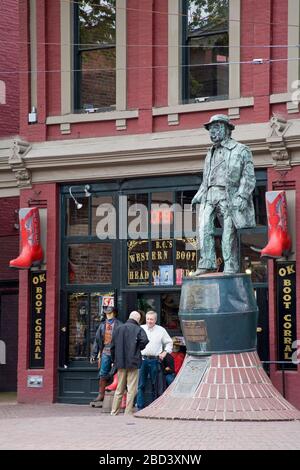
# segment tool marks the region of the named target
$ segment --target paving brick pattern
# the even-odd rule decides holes
[[[300,421],[262,422],[230,422],[161,420],[139,419],[122,415],[112,416],[103,413],[98,409],[83,405],[66,405],[62,404],[44,405],[29,405],[0,403],[0,449],[16,450],[21,449],[28,450],[32,449],[41,450],[53,449],[62,450],[144,450],[147,454],[153,450],[237,450],[241,449],[250,450],[300,450]]]
[[[218,421],[267,421],[300,420],[300,412],[287,402],[275,388],[263,368],[256,352],[249,352],[245,353],[235,354],[211,355],[211,361],[193,395],[187,393],[185,397],[172,394],[189,358],[187,359],[174,383],[169,387],[165,393],[149,406],[136,414],[136,417],[164,419],[209,420]]]

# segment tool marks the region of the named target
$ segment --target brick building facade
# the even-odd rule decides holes
[[[19,197],[15,190],[15,178],[9,177],[10,182],[1,180],[0,187],[0,239],[1,243],[0,264],[0,339],[5,356],[0,363],[0,391],[17,391],[17,357],[18,351],[17,347],[18,329],[18,272],[9,269],[8,264],[11,257],[15,257],[19,249],[19,235],[17,225],[18,221]],[[15,137],[19,131],[19,112],[20,108],[19,83],[19,74],[15,73],[19,68],[19,17],[18,2],[10,0],[1,6],[0,29],[1,48],[0,59],[0,142],[1,168],[7,166],[7,159]]]
[[[144,239],[145,249],[139,244],[139,260],[152,252],[151,264],[138,267],[130,264],[130,254],[137,246],[126,239],[99,240],[96,229],[100,216],[97,210],[100,203],[113,203],[119,217],[121,196],[136,203],[189,201],[199,185],[209,138],[202,125],[215,113],[227,113],[235,125],[234,138],[250,146],[253,153],[257,179],[256,193],[257,229],[252,233],[240,233],[242,270],[250,260],[253,270],[253,280],[260,309],[260,324],[259,350],[264,361],[279,361],[278,344],[283,339],[278,329],[278,315],[276,298],[277,264],[272,260],[265,266],[249,248],[251,244],[262,245],[266,242],[267,224],[264,208],[264,191],[284,188],[288,194],[290,224],[293,229],[293,249],[290,259],[280,261],[294,263],[297,293],[300,287],[297,265],[297,230],[299,189],[297,179],[300,156],[300,120],[297,84],[299,77],[298,47],[300,15],[298,0],[232,0],[214,3],[227,8],[228,17],[222,28],[204,18],[198,28],[187,22],[184,7],[179,0],[116,0],[116,15],[112,22],[116,37],[112,42],[109,27],[106,37],[84,43],[74,26],[73,2],[54,0],[19,1],[20,28],[20,70],[28,72],[20,76],[20,137],[11,149],[10,158],[7,150],[1,150],[5,164],[1,168],[1,194],[20,197],[20,207],[37,205],[44,214],[42,226],[46,236],[46,262],[43,267],[47,274],[45,364],[41,369],[31,370],[27,359],[30,348],[27,325],[30,318],[30,286],[28,272],[20,272],[19,319],[20,323],[18,396],[20,401],[65,401],[86,403],[96,391],[96,371],[88,365],[89,346],[92,341],[101,299],[113,294],[124,320],[130,308],[151,303],[161,311],[161,324],[172,324],[171,333],[179,334],[176,314],[180,288],[176,281],[176,269],[192,270],[194,266],[188,259],[180,264],[176,258],[181,241],[175,237],[169,240],[170,254],[164,246],[159,248]],[[92,96],[90,89],[83,89],[83,68],[91,63],[95,74],[95,97],[107,63],[115,88],[115,103],[103,102],[103,110],[96,102],[89,102]],[[153,269],[160,266],[154,257],[165,256],[174,273],[173,284],[166,287],[153,284]],[[300,383],[297,367],[284,373],[284,394],[298,408]],[[96,61],[89,54],[91,48],[115,50],[115,66],[99,57]],[[283,387],[281,366],[269,364],[271,378],[279,390]],[[207,63],[193,75],[191,61],[200,60],[197,51],[199,45],[207,51],[200,58]],[[80,338],[77,343],[75,310],[83,307],[89,317],[77,327]],[[42,377],[42,387],[28,387],[28,376]],[[300,337],[299,300],[295,311],[296,339]],[[106,270],[103,274],[93,259],[88,261],[94,252]],[[28,114],[34,106],[37,113],[35,122],[28,123]],[[215,40],[210,43],[202,31],[203,23]],[[184,3],[193,17],[196,2]],[[107,253],[111,253],[111,271],[108,276]],[[114,2],[108,2],[111,6],[108,16],[114,13]],[[214,88],[214,97],[204,95]],[[192,55],[187,54],[188,47],[194,47]],[[83,55],[91,58],[79,63]],[[78,211],[74,202],[83,204]],[[229,64],[224,64],[224,58],[229,57]],[[104,78],[102,91],[108,84]],[[216,54],[208,52],[216,47]]]

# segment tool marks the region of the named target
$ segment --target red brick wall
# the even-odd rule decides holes
[[[21,207],[27,205],[27,201],[30,197],[34,197],[34,191],[40,191],[40,199],[46,201],[47,207],[47,252],[46,256],[47,262],[46,313],[45,369],[29,370],[27,360],[29,351],[28,332],[28,327],[30,315],[29,308],[29,292],[28,271],[20,271],[19,284],[19,339],[18,348],[19,352],[18,371],[18,402],[51,402],[55,401],[57,394],[57,357],[58,353],[57,334],[58,327],[57,323],[58,301],[58,275],[59,271],[58,256],[59,241],[58,236],[58,210],[57,205],[58,197],[56,184],[45,184],[43,185],[36,185],[30,190],[21,190],[20,201]],[[27,375],[43,375],[43,387],[34,389],[27,387]]]
[[[168,52],[166,47],[168,34],[167,2],[163,0],[127,0],[127,109],[139,109],[139,119],[128,120],[126,130],[116,132],[115,121],[80,123],[71,126],[71,133],[68,138],[76,138],[143,133],[155,131],[175,131],[181,129],[197,128],[211,116],[212,112],[181,114],[179,126],[168,126],[167,116],[152,117],[152,107],[166,106],[168,98],[167,81]],[[280,0],[242,0],[241,5],[241,61],[250,61],[255,58],[272,59],[285,59],[287,55],[287,48],[266,48],[267,44],[278,45],[287,43],[287,3]],[[287,61],[273,63],[265,63],[261,65],[241,64],[241,96],[246,97],[253,96],[255,103],[253,107],[240,109],[240,118],[235,124],[268,121],[274,110],[287,115],[285,105],[269,105],[269,94],[286,92]],[[21,111],[22,127],[22,135],[30,141],[66,139],[66,135],[61,135],[59,125],[45,126],[46,115],[56,115],[60,113],[60,72],[39,73],[38,92],[38,124],[27,126],[28,102],[28,76],[22,75]],[[40,70],[60,70],[60,48],[57,44],[60,40],[60,14],[59,1],[44,1],[38,9],[38,66]],[[26,25],[27,10],[26,2],[21,2],[22,13],[21,37],[24,41],[28,40]],[[27,50],[22,44],[21,67],[28,68]],[[213,112],[223,112],[227,113],[227,109]],[[45,47],[44,42],[52,43]]]
[[[2,72],[17,71],[19,68],[19,49],[18,45],[19,37],[18,8],[19,4],[19,0],[8,0],[1,3],[0,22],[0,38],[1,42],[0,63],[0,80],[5,82],[6,95],[5,104],[0,104],[0,138],[6,136],[18,134],[19,130],[19,73],[6,74]]]
[[[276,289],[274,277],[274,261],[269,261],[268,268],[269,294],[269,320],[270,356],[270,360],[277,360],[277,335],[276,312]],[[274,190],[273,185],[280,178],[287,182],[294,182],[296,193],[296,202],[295,206],[296,210],[296,234],[300,229],[300,167],[295,167],[286,174],[283,178],[279,173],[272,169],[268,169],[268,191]],[[286,396],[287,400],[300,409],[300,385],[299,366],[297,371],[289,371],[285,373],[286,389]],[[300,237],[296,238],[296,284],[297,314],[296,322],[297,324],[297,333],[296,338],[300,340],[300,274],[297,261],[298,261],[297,253],[300,253]],[[282,371],[276,371],[274,365],[271,368],[271,378],[274,385],[282,392]]]

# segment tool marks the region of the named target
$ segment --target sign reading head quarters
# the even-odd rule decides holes
[[[41,271],[39,272],[31,272],[31,296],[30,341],[29,368],[32,369],[40,369],[44,368],[45,362],[45,317],[46,295],[46,271]]]

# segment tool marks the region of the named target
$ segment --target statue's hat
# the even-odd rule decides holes
[[[216,122],[222,122],[226,124],[232,131],[235,127],[234,124],[230,122],[229,117],[226,115],[220,114],[216,114],[211,117],[209,122],[204,123],[204,127],[208,130],[211,124],[215,123]]]

